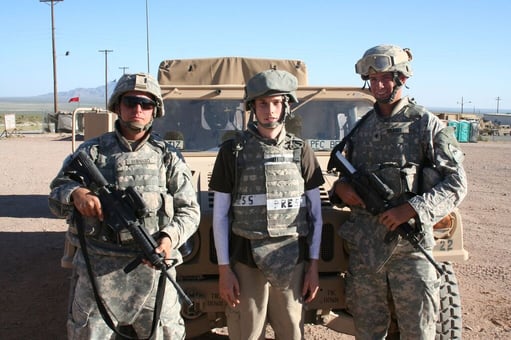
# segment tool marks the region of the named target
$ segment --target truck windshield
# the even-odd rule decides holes
[[[308,142],[315,151],[331,151],[353,127],[359,118],[372,108],[372,104],[364,101],[321,100],[323,101],[312,101],[299,108],[293,113],[294,117],[286,119],[286,130],[294,134]]]
[[[155,120],[153,124],[154,131],[180,149],[184,151],[216,151],[222,142],[232,137],[237,131],[241,131],[246,126],[243,101],[238,100],[171,100],[165,101],[165,116]],[[353,127],[357,120],[371,108],[371,104],[365,101],[321,100],[323,101],[310,101],[293,112],[293,117],[286,118],[286,130],[307,141],[314,150],[331,150]]]
[[[169,100],[165,101],[165,115],[161,118],[155,120],[153,126],[153,130],[165,139],[171,142],[179,149],[186,151],[216,151],[221,143],[238,130],[241,131],[244,125],[243,119],[244,115],[243,103],[239,100]]]

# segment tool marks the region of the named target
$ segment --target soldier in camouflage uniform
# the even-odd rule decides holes
[[[109,110],[118,114],[114,131],[82,143],[77,151],[83,150],[89,155],[108,182],[121,190],[131,186],[141,194],[149,210],[148,216],[144,218],[145,229],[155,237],[159,245],[155,251],[164,255],[168,264],[182,262],[178,248],[197,230],[200,217],[200,212],[190,170],[177,150],[151,132],[152,120],[165,114],[159,85],[154,78],[147,74],[125,74],[119,81],[109,101]],[[156,297],[160,272],[147,265],[140,265],[127,274],[123,270],[140,252],[128,231],[114,232],[102,222],[104,216],[99,199],[88,189],[68,176],[65,170],[72,157],[67,157],[58,175],[52,182],[49,202],[50,208],[56,216],[68,218],[69,227],[66,240],[76,247],[80,247],[77,232],[78,227],[84,228],[88,254],[99,294],[114,323],[125,334],[146,338],[151,332],[155,303],[160,304],[162,308],[153,339],[185,339],[184,323],[180,315],[181,306],[176,290],[169,280],[165,280],[165,293],[162,301]],[[69,339],[113,339],[117,336],[100,314],[85,263],[83,250],[79,249],[75,254],[73,261],[74,274],[71,286],[71,298],[67,326]],[[168,271],[175,278],[175,267]],[[82,223],[77,223],[78,213],[81,217]]]
[[[320,167],[310,147],[301,140],[285,131],[284,122],[290,111],[290,103],[296,103],[297,78],[287,72],[278,70],[269,70],[257,74],[247,82],[245,100],[247,109],[251,111],[251,118],[247,130],[222,145],[216,160],[209,187],[215,192],[213,222],[215,245],[218,254],[220,296],[228,305],[226,310],[229,338],[239,340],[264,339],[266,321],[271,324],[278,339],[303,339],[303,304],[312,301],[315,297],[319,286],[318,269],[319,250],[322,226],[319,186],[324,182]]]
[[[391,242],[385,242],[385,235],[400,225],[409,221],[423,234],[422,245],[430,253],[435,244],[432,227],[460,203],[467,193],[466,175],[462,165],[463,156],[451,128],[446,127],[437,117],[402,94],[403,86],[412,73],[410,63],[412,56],[410,50],[391,45],[381,45],[368,49],[356,65],[356,71],[364,80],[369,82],[371,92],[376,100],[373,110],[369,111],[358,125],[346,144],[346,156],[356,169],[373,172],[394,191],[394,196],[389,203],[392,208],[375,217],[364,209],[364,203],[344,176],[337,180],[331,201],[338,200],[351,207],[352,212],[349,220],[340,227],[340,234],[349,246],[349,269],[346,279],[346,294],[348,307],[354,318],[357,339],[385,339],[390,321],[389,296],[394,303],[401,339],[435,339],[440,280],[435,269],[429,261],[406,240],[398,238]],[[432,184],[427,178],[436,178]]]

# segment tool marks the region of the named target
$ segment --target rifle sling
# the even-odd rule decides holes
[[[108,326],[118,335],[126,339],[137,340],[140,338],[135,338],[123,333],[115,326],[102,301],[97,288],[95,279],[93,275],[92,268],[88,254],[83,225],[82,215],[74,208],[74,215],[77,227],[79,241],[82,253],[86,264],[87,270],[92,287],[95,299],[99,310],[102,317]],[[164,294],[165,293],[166,279],[165,275],[161,271],[159,279],[153,317],[151,332],[149,336],[146,340],[152,339],[152,338],[155,333],[160,317]]]
[[[339,144],[341,145],[340,148],[341,153],[343,152],[346,144],[350,139],[351,137],[369,117],[371,115],[371,111],[370,111],[365,114],[357,121],[355,125],[349,132],[341,141]]]

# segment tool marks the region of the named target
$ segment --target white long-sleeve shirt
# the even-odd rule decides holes
[[[225,265],[230,263],[229,258],[229,211],[231,203],[231,194],[215,191],[214,196],[213,225],[214,241],[219,265]],[[313,229],[312,240],[309,246],[309,259],[319,259],[319,255],[323,222],[321,212],[321,204],[319,187],[304,192],[309,202],[309,214],[312,220],[314,228]]]

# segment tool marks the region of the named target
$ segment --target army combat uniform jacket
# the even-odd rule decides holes
[[[169,256],[176,264],[182,260],[178,249],[198,228],[200,213],[190,171],[179,152],[171,146],[149,132],[144,140],[133,146],[117,130],[87,141],[80,145],[79,150],[84,150],[91,158],[107,181],[118,189],[132,187],[141,194],[149,210],[149,215],[143,219],[146,230],[157,238],[163,233],[169,236],[173,248]],[[123,270],[140,252],[127,230],[115,233],[97,219],[84,217],[83,223],[87,244],[87,250],[101,297],[114,318],[121,324],[131,324],[136,318],[144,304],[150,299],[154,299],[155,288],[158,284],[159,271],[140,265],[127,275]],[[49,204],[51,211],[58,217],[67,218],[69,226],[67,240],[76,247],[80,247],[77,234],[75,212],[72,201],[72,191],[83,185],[67,176],[65,169],[71,160],[71,156],[65,160],[62,168],[50,186],[51,190]],[[84,320],[78,320],[77,314],[73,315],[75,323],[86,322],[89,311],[95,308],[94,298],[86,300],[85,295],[91,293],[87,272],[82,251],[77,251],[73,261],[73,265],[79,277],[74,294],[76,303],[82,295]],[[166,314],[164,305],[161,316]],[[173,292],[169,288],[167,296]]]
[[[356,169],[373,172],[394,191],[393,206],[408,202],[416,212],[424,235],[423,246],[429,250],[435,245],[432,228],[434,224],[447,215],[460,203],[467,193],[467,184],[465,172],[462,166],[464,156],[458,145],[452,129],[446,128],[440,120],[421,106],[415,104],[406,97],[399,101],[390,117],[381,118],[374,109],[367,113],[368,117],[359,126],[347,144],[347,157]],[[369,267],[377,271],[392,254],[397,243],[385,244],[384,239],[388,229],[377,221],[377,217],[361,208],[354,207],[349,221],[342,225],[340,232],[341,236],[350,243],[357,244],[357,247],[366,249],[366,260]]]

